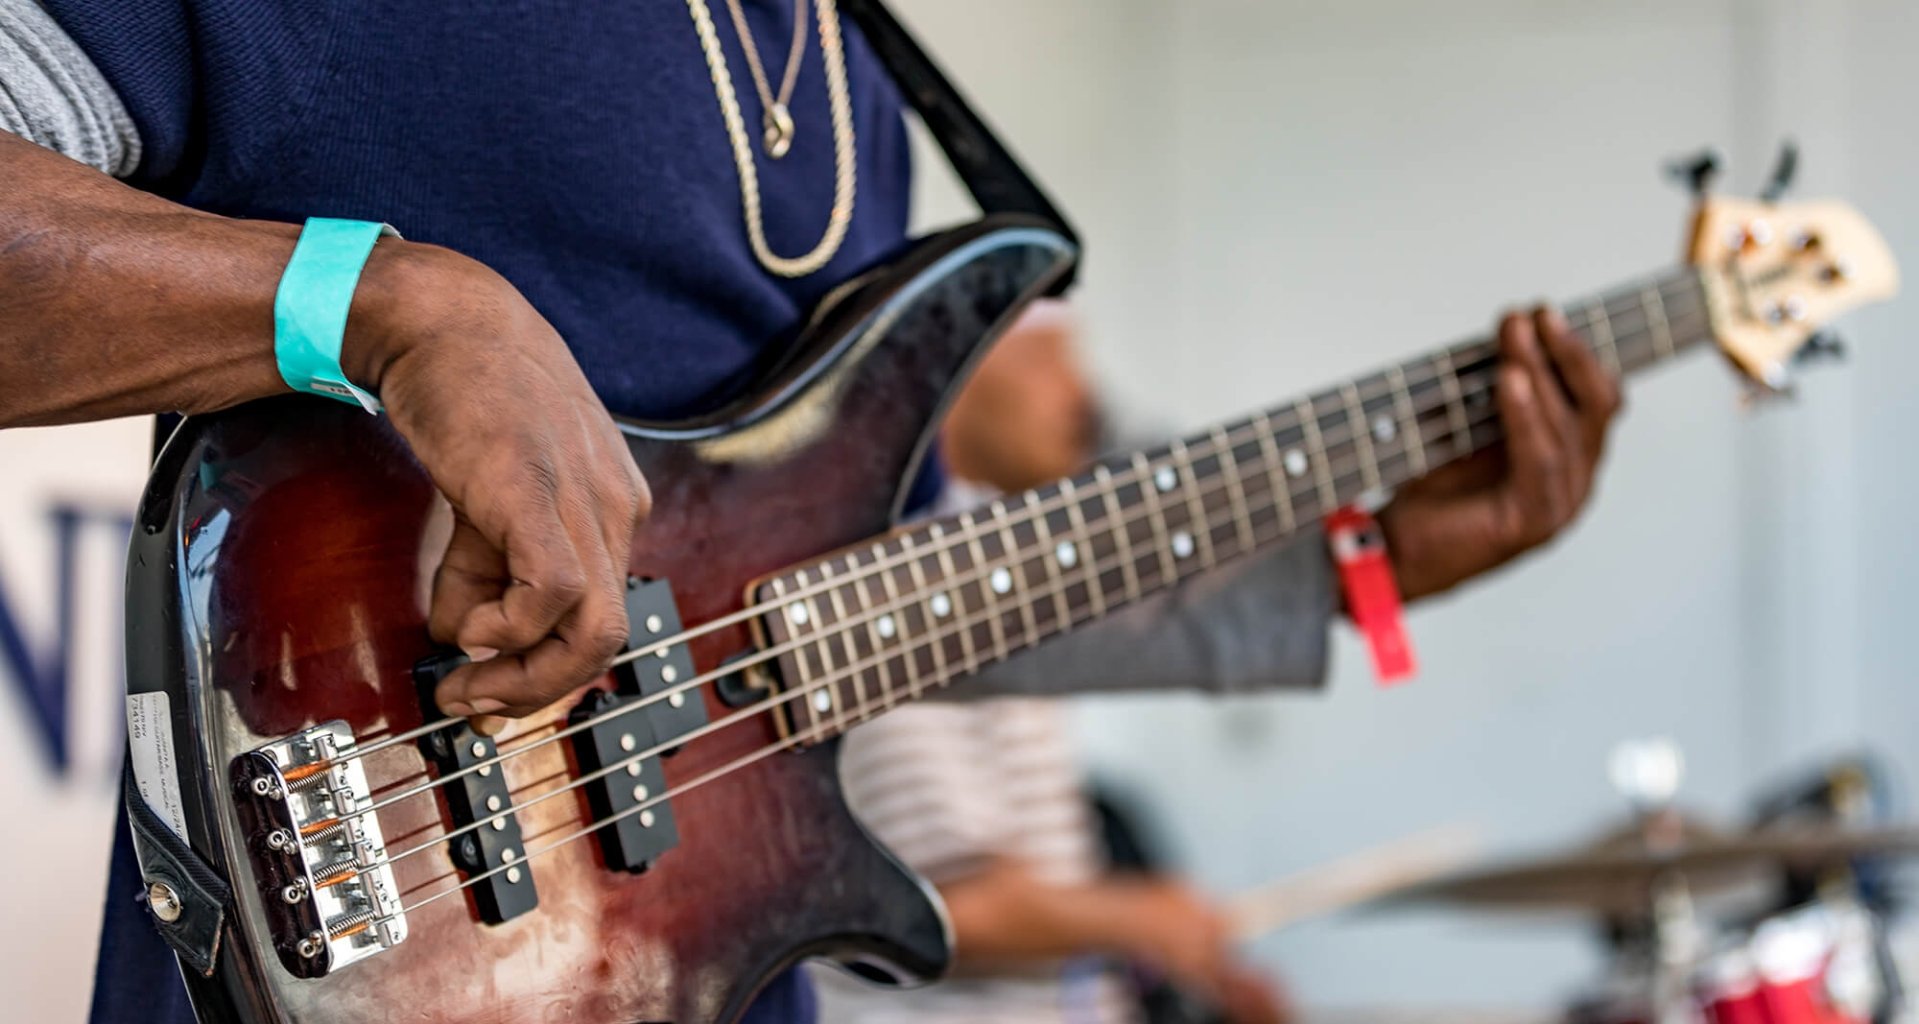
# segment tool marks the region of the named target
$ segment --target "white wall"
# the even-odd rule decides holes
[[[1661,161],[1712,143],[1733,157],[1729,188],[1753,188],[1783,132],[1805,143],[1804,192],[1840,192],[1864,206],[1919,264],[1919,203],[1903,188],[1918,163],[1908,110],[1918,84],[1906,58],[1919,36],[1912,4],[1864,3],[1251,2],[1247,0],[899,3],[1077,218],[1090,247],[1082,303],[1096,363],[1124,403],[1145,416],[1191,427],[1482,329],[1501,305],[1592,290],[1675,257],[1687,204],[1658,174]],[[1907,585],[1919,548],[1899,526],[1913,489],[1906,463],[1910,306],[1857,318],[1852,365],[1810,376],[1799,402],[1742,416],[1723,367],[1701,359],[1636,387],[1594,510],[1550,555],[1417,611],[1411,621],[1426,670],[1414,685],[1380,693],[1348,637],[1325,695],[1225,702],[1181,697],[1089,703],[1082,715],[1084,741],[1100,771],[1151,796],[1184,863],[1222,893],[1428,825],[1471,821],[1502,851],[1569,843],[1621,811],[1603,776],[1604,754],[1620,739],[1665,733],[1684,745],[1691,801],[1730,814],[1758,779],[1819,753],[1871,742],[1904,761],[1919,700],[1901,695]],[[1552,1003],[1594,967],[1576,923],[1501,922],[1430,912],[1310,925],[1260,944],[1257,952],[1321,1006],[1433,1000],[1477,1007]],[[950,187],[922,194],[925,218],[945,221],[962,209]]]
[[[7,938],[0,940],[0,994],[7,1019],[51,1024],[84,1019],[91,984],[119,775],[122,703],[122,587],[126,532],[104,521],[82,531],[75,554],[76,626],[71,643],[70,763],[65,773],[55,772],[10,668],[0,660],[0,779],[0,878],[10,879],[0,914]],[[130,514],[143,474],[149,427],[139,421],[118,422],[46,430],[0,431],[0,462],[8,482],[0,491],[0,600],[12,610],[39,660],[56,649],[57,535],[47,513],[61,503],[87,509],[109,520]]]

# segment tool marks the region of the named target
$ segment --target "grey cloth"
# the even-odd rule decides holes
[[[109,174],[123,178],[138,166],[142,144],[129,112],[99,70],[35,0],[0,0],[0,128]]]
[[[1311,530],[1286,547],[1234,561],[985,670],[941,695],[955,699],[1155,690],[1200,690],[1221,694],[1319,686],[1324,682],[1329,658],[1329,630],[1337,605],[1330,559],[1319,530]]]
[[[955,698],[1165,689],[1201,689],[1224,693],[1320,685],[1328,658],[1328,630],[1336,605],[1330,567],[1320,532],[1311,530],[1289,547],[1241,560],[1012,658],[945,693]],[[33,0],[0,0],[0,127],[115,176],[128,175],[138,164],[141,141],[125,107],[93,63]]]

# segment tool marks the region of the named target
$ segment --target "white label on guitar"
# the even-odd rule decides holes
[[[164,691],[128,695],[127,700],[127,734],[134,775],[140,795],[183,841],[187,840],[185,816],[171,728],[170,699]]]

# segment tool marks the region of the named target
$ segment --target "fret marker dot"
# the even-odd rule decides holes
[[[648,787],[644,784],[639,784],[634,786],[632,793],[633,799],[637,802],[642,802],[648,799],[650,792]]]
[[[1011,590],[1013,583],[1012,575],[1008,569],[1001,567],[993,570],[990,576],[990,585],[994,592],[1002,595],[1007,593]]]
[[[1193,537],[1185,531],[1178,531],[1171,538],[1172,549],[1176,558],[1186,558],[1193,554],[1194,548]]]
[[[876,621],[876,630],[881,639],[891,639],[896,635],[897,629],[895,619],[890,615],[884,615]]]
[[[944,617],[950,613],[952,609],[950,597],[943,593],[937,593],[930,599],[929,606],[932,613],[935,617]]]
[[[669,664],[662,666],[659,673],[662,682],[670,684],[677,680],[677,670],[675,666]]]
[[[830,691],[823,689],[815,691],[812,702],[816,710],[823,712],[830,710],[833,704],[833,699]]]
[[[1308,470],[1308,461],[1306,455],[1298,449],[1290,449],[1285,454],[1283,460],[1285,470],[1290,476],[1297,477],[1301,476]]]
[[[654,824],[656,819],[653,811],[649,809],[641,812],[639,816],[639,822],[642,828],[651,828]]]
[[[1078,562],[1078,554],[1075,545],[1068,541],[1062,541],[1057,545],[1055,554],[1058,562],[1063,568],[1072,568]]]
[[[802,603],[796,603],[788,607],[787,615],[790,623],[796,626],[806,625],[809,617],[807,607]]]
[[[1169,492],[1177,485],[1177,473],[1170,466],[1162,466],[1156,472],[1154,478],[1157,489],[1161,492]]]
[[[676,691],[669,695],[668,702],[672,707],[676,708],[683,707],[685,703],[685,693]]]
[[[1391,442],[1396,435],[1396,425],[1390,417],[1382,415],[1375,419],[1373,426],[1373,435],[1379,442]]]
[[[629,762],[626,766],[626,770],[628,775],[635,777],[639,776],[643,770],[643,765],[635,760],[634,762]]]

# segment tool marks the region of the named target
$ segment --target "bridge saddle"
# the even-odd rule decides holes
[[[356,741],[344,721],[324,723],[239,756],[229,767],[236,792],[236,806],[277,951],[286,970],[298,977],[315,978],[391,948],[407,938],[407,925],[376,814],[364,812],[372,802],[364,771],[353,753]]]

